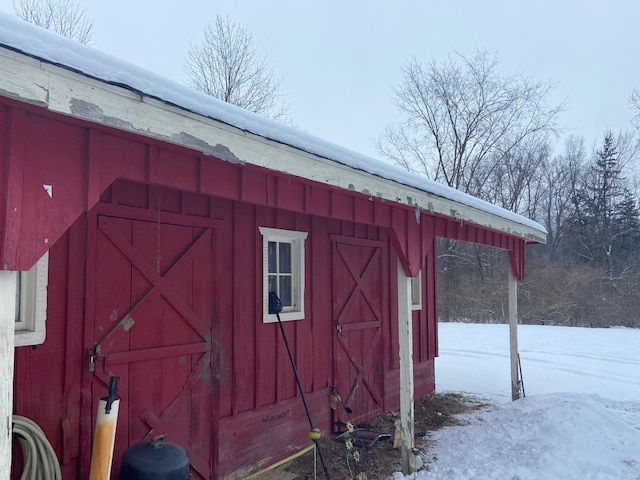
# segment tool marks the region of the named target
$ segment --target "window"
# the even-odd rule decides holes
[[[12,277],[11,294],[15,300],[13,304],[15,324],[15,346],[36,345],[44,342],[46,333],[45,325],[47,301],[48,267],[48,253],[45,253],[30,271],[24,272],[10,272]]]
[[[422,288],[421,281],[422,275],[419,271],[418,276],[410,278],[411,298],[411,306],[412,310],[422,310]]]
[[[304,319],[304,287],[305,283],[304,266],[304,245],[308,232],[304,232],[258,227],[263,237],[263,323],[277,322],[277,316],[269,313],[269,292],[276,292],[284,306],[280,315],[281,321]]]

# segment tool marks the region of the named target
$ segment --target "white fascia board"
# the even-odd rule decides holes
[[[8,49],[0,48],[0,94],[44,107],[51,111],[179,145],[231,162],[251,164],[363,194],[369,197],[406,205],[423,211],[442,215],[510,234],[531,242],[546,243],[546,232],[532,224],[526,224],[410,186],[384,178],[240,129],[209,117],[197,114],[135,91],[92,78],[68,69],[44,62]]]

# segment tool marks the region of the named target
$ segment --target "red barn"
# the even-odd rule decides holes
[[[57,454],[65,479],[87,478],[98,398],[105,396],[110,376],[119,376],[121,401],[114,459],[114,479],[123,450],[161,433],[188,450],[193,478],[240,478],[309,444],[308,423],[276,319],[268,313],[268,291],[276,291],[284,302],[282,321],[315,423],[326,433],[345,415],[330,409],[326,396],[335,388],[353,411],[351,420],[358,422],[400,406],[400,343],[411,337],[414,395],[420,396],[434,392],[434,359],[437,354],[436,237],[460,239],[508,250],[515,278],[523,278],[525,244],[545,241],[544,229],[533,222],[437,184],[248,113],[3,15],[0,20],[0,231],[1,289],[22,279],[2,320],[0,359],[4,412],[30,417],[42,427]],[[7,455],[11,441],[3,436],[0,453]],[[397,326],[407,316],[410,337]]]

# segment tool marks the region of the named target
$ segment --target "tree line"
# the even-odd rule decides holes
[[[520,320],[527,323],[591,326],[622,325],[640,327],[640,207],[638,203],[638,175],[640,112],[640,95],[637,90],[630,93],[629,102],[637,114],[628,132],[606,132],[593,151],[588,151],[582,138],[571,135],[565,142],[563,153],[553,153],[560,132],[556,119],[566,106],[547,103],[553,85],[518,76],[505,77],[498,74],[496,57],[480,50],[470,58],[459,55],[442,62],[432,61],[426,64],[413,59],[404,66],[402,83],[394,91],[395,102],[404,117],[399,123],[389,126],[376,143],[379,153],[408,169],[538,221],[549,232],[546,245],[528,248],[527,277],[520,289]],[[506,321],[506,256],[480,246],[441,240],[439,246],[439,308],[441,320],[472,321]]]
[[[640,187],[640,90],[630,91],[629,104],[635,115],[627,132],[606,131],[590,151],[582,137],[568,136],[560,153],[555,149],[561,134],[557,119],[567,105],[549,103],[554,85],[518,75],[507,76],[499,74],[497,56],[479,50],[472,56],[455,55],[443,61],[410,59],[403,67],[401,82],[392,93],[401,118],[397,124],[389,125],[375,142],[378,154],[402,167],[540,222],[548,232],[547,244],[527,248],[527,275],[519,290],[519,316],[521,322],[558,325],[599,326],[619,325],[640,328],[640,206],[637,199]],[[258,55],[250,32],[227,16],[218,15],[204,31],[202,41],[192,44],[184,65],[190,87],[254,112],[291,124],[291,108],[282,103],[283,82],[269,66],[266,58]],[[439,309],[441,321],[506,321],[506,272],[509,264],[504,252],[462,242],[439,240]],[[86,44],[92,43],[93,22],[73,0],[21,0],[14,4],[14,12],[21,18]]]

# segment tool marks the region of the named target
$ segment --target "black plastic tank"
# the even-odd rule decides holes
[[[122,458],[119,480],[188,480],[190,476],[189,471],[189,461],[187,451],[179,445],[165,441],[166,436],[153,438],[150,442],[141,443],[130,447],[124,452]]]

